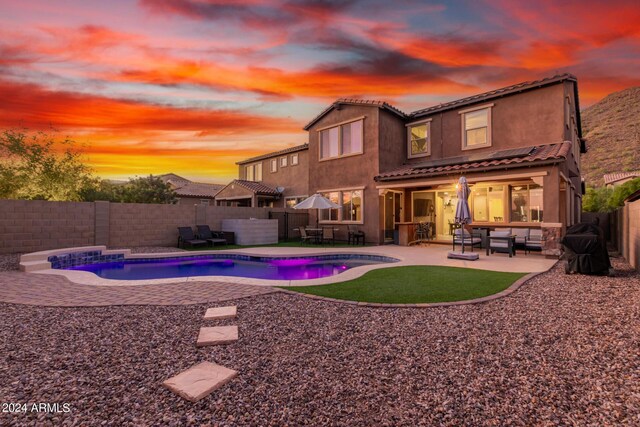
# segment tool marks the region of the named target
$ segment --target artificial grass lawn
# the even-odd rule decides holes
[[[528,273],[516,273],[500,272],[453,267],[431,266],[406,266],[385,268],[369,271],[359,278],[345,282],[316,286],[292,287],[281,287],[288,290],[332,298],[354,301],[381,303],[429,303],[458,301],[478,298],[497,293],[507,288],[518,279]]]

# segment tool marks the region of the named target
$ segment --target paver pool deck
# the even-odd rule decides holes
[[[556,261],[537,254],[526,255],[522,251],[513,259],[504,254],[482,255],[478,261],[447,259],[449,245],[433,245],[428,246],[404,247],[392,245],[384,246],[348,248],[286,247],[264,247],[210,252],[215,254],[232,253],[251,254],[261,256],[293,256],[334,253],[348,253],[375,254],[397,258],[401,262],[369,265],[351,269],[337,275],[318,279],[290,281],[274,281],[237,277],[196,277],[130,281],[103,279],[91,273],[81,271],[61,270],[45,270],[32,273],[14,272],[0,272],[0,301],[15,303],[52,306],[154,305],[179,305],[223,301],[276,292],[273,286],[302,286],[328,284],[354,279],[373,269],[411,265],[438,265],[500,271],[536,273],[546,271],[554,265]],[[187,252],[186,255],[200,255],[207,252]],[[171,252],[165,255],[172,256],[185,253]],[[154,258],[163,254],[153,253]]]

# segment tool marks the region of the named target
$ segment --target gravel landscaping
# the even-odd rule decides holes
[[[238,318],[214,322],[201,320],[207,305],[175,306],[127,306],[84,308],[57,308],[0,304],[1,345],[0,390],[1,402],[28,403],[38,402],[70,404],[70,413],[0,414],[0,425],[284,425],[343,425],[347,426],[424,425],[640,425],[640,277],[619,259],[614,259],[615,277],[565,276],[562,264],[530,281],[509,297],[479,305],[424,309],[359,307],[279,293],[237,300]],[[164,380],[206,359],[239,371],[239,376],[210,396],[193,405],[160,386]],[[226,346],[195,348],[195,343],[200,326],[239,325],[240,341]]]

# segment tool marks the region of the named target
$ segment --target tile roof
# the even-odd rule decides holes
[[[236,184],[241,186],[258,195],[269,195],[276,196],[280,194],[277,190],[259,182],[235,179],[226,186],[225,188],[232,185]]]
[[[221,189],[226,186],[218,184],[200,183],[192,182],[188,182],[178,186],[176,185],[174,189],[178,196],[195,197],[206,197],[213,198]],[[171,180],[170,183],[175,185]]]
[[[288,148],[279,151],[268,153],[250,158],[237,162],[235,163],[238,165],[246,164],[252,162],[282,155],[294,152],[306,150],[308,149],[308,143]]]
[[[640,177],[640,169],[639,171],[621,172],[614,173],[608,174],[603,175],[605,185],[607,184],[611,184],[618,181],[628,178],[633,178]]]
[[[509,86],[487,92],[441,104],[415,111],[407,115],[411,118],[417,118],[422,116],[447,110],[470,104],[489,100],[514,93],[557,83],[562,81],[569,80],[576,82],[578,78],[568,73],[566,73],[538,80],[523,82]]]
[[[375,177],[375,181],[389,181],[416,178],[421,178],[469,172],[477,172],[486,170],[543,164],[562,161],[567,157],[571,148],[571,142],[566,142],[528,147],[523,148],[523,152],[529,147],[529,154],[502,157],[495,155],[501,152],[492,153],[480,159],[471,160],[462,157],[457,161],[453,161],[441,166],[420,164],[407,164],[402,167],[392,171],[380,174]],[[442,159],[443,163],[448,159]]]
[[[377,107],[383,109],[385,109],[399,116],[404,119],[408,115],[385,101],[374,100],[370,100],[346,98],[340,98],[326,108],[308,123],[303,129],[307,130],[325,115],[333,109],[341,105],[360,105]]]

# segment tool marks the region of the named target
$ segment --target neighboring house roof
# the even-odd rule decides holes
[[[526,147],[508,150],[503,150],[476,157],[470,156],[463,156],[412,164],[407,164],[402,167],[392,171],[380,174],[375,177],[375,181],[389,181],[414,178],[421,178],[452,174],[484,171],[494,169],[501,169],[525,166],[532,166],[559,162],[566,159],[571,149],[571,142],[566,141],[561,143]]]
[[[382,109],[384,109],[393,113],[404,119],[408,116],[406,114],[390,104],[384,101],[356,99],[340,98],[333,103],[309,122],[303,129],[307,130],[328,113],[335,108],[337,108],[341,105],[360,105],[376,107]]]
[[[213,198],[225,185],[202,183],[189,182],[181,186],[174,188],[174,190],[178,196],[187,197]]]
[[[159,178],[164,182],[171,182],[175,184],[182,183],[187,183],[192,181],[172,173],[166,173],[168,174],[159,175]]]
[[[221,192],[225,189],[233,185],[238,185],[244,188],[257,195],[277,196],[281,194],[277,190],[259,182],[235,179],[226,186],[219,191]]]
[[[179,197],[189,197],[212,198],[225,186],[221,184],[205,183],[193,182],[187,179],[172,173],[169,173],[158,176],[164,182],[170,184],[173,189]]]
[[[523,82],[498,89],[445,103],[415,111],[408,115],[411,119],[448,110],[457,108],[471,104],[482,102],[509,95],[516,93],[554,84],[567,80],[577,82],[576,76],[567,73],[538,80]],[[580,108],[576,104],[576,109]]]
[[[633,178],[640,177],[640,171],[632,171],[628,172],[620,172],[608,174],[605,174],[603,177],[605,185],[612,184],[621,180],[629,178]]]
[[[268,153],[243,160],[235,163],[238,165],[241,165],[265,159],[299,151],[308,150],[308,143],[304,144],[287,148],[279,151]]]
[[[640,199],[640,190],[637,190],[637,191],[628,196],[624,201],[627,202],[633,202]]]

